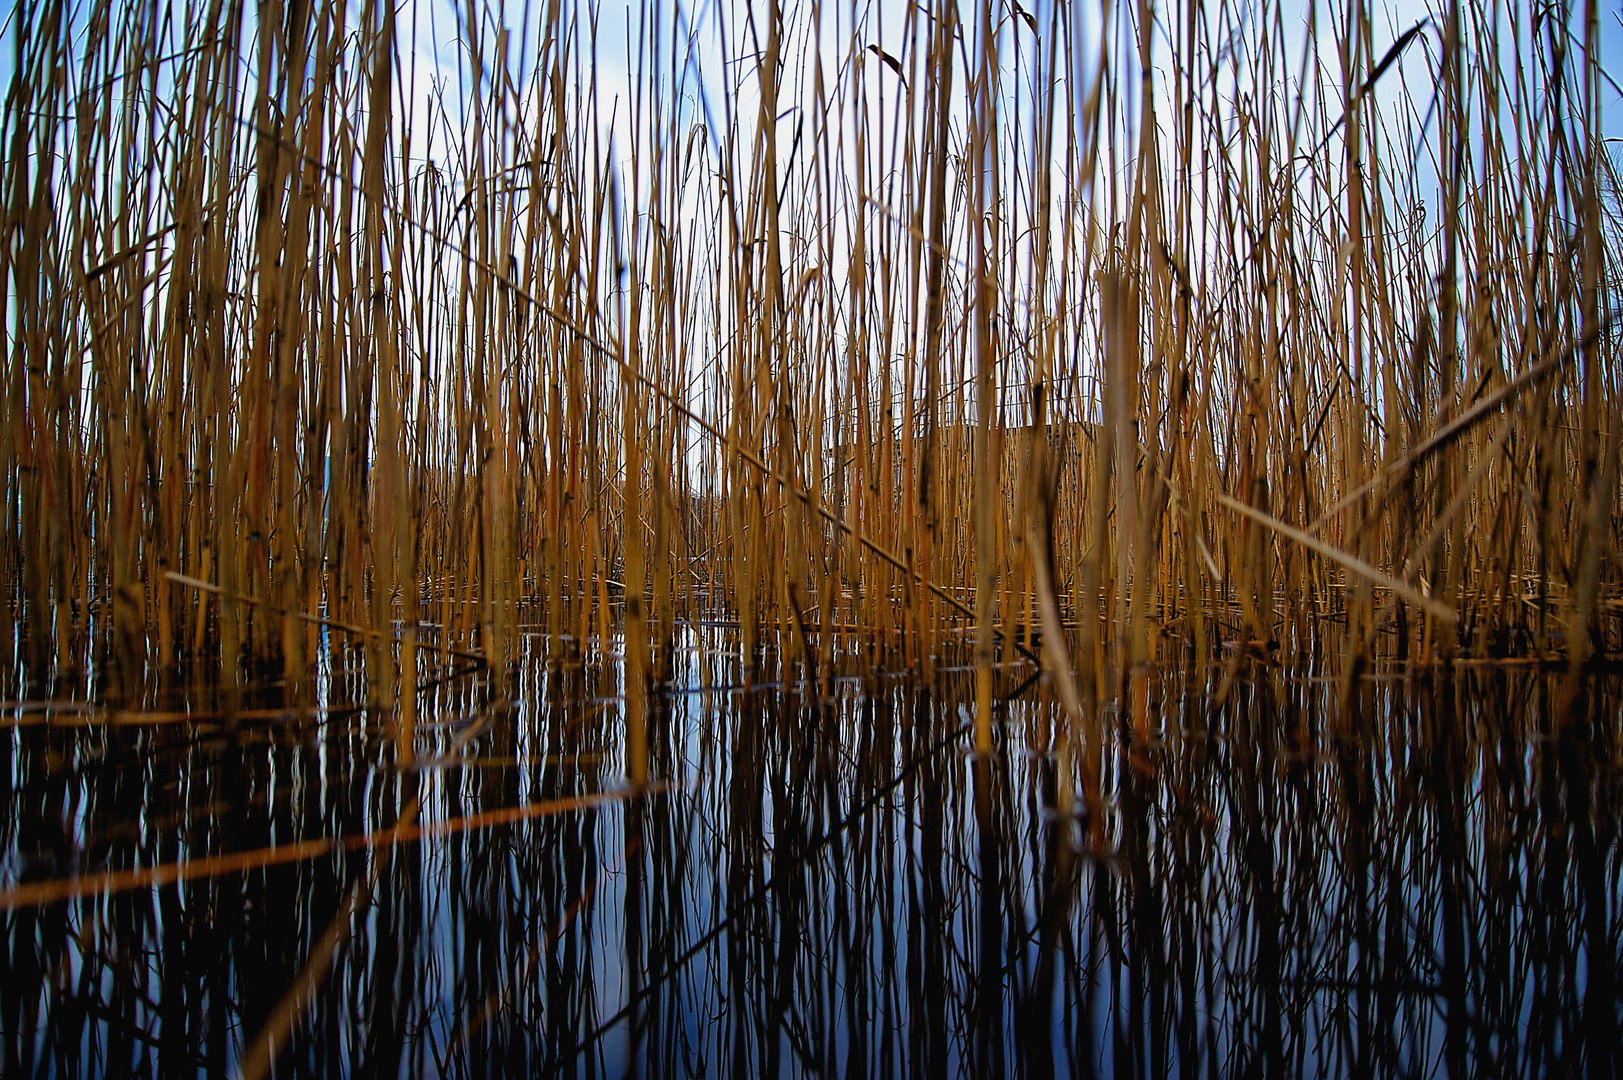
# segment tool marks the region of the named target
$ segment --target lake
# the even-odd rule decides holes
[[[1092,732],[1071,733],[1030,666],[1001,667],[995,753],[971,754],[969,649],[944,654],[931,683],[847,656],[812,680],[771,654],[746,681],[732,629],[681,627],[668,654],[671,687],[655,696],[649,790],[625,785],[621,670],[614,651],[549,668],[538,636],[510,676],[456,669],[426,675],[410,762],[402,760],[392,714],[368,707],[363,655],[330,642],[312,687],[161,688],[119,714],[71,700],[7,702],[3,715],[3,1062],[5,1076],[490,1076],[1465,1076],[1610,1075],[1619,1062],[1619,677],[1595,673],[1563,713],[1563,674],[1510,665],[1462,665],[1429,673],[1377,669],[1347,690],[1320,671],[1253,664],[1151,673],[1147,731],[1107,708]],[[1084,774],[1095,776],[1092,798],[1072,798]]]

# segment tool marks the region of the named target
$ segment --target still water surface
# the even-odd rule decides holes
[[[653,791],[624,788],[620,670],[612,656],[561,669],[526,661],[509,681],[464,671],[426,688],[410,763],[403,762],[390,715],[368,708],[362,659],[336,652],[302,708],[274,687],[244,692],[156,691],[132,714],[13,700],[0,713],[0,1030],[4,1076],[190,1076],[252,1072],[256,1036],[281,1076],[1612,1076],[1617,1068],[1622,923],[1618,823],[1623,787],[1618,676],[1593,676],[1565,723],[1556,722],[1559,676],[1493,667],[1362,679],[1344,710],[1333,680],[1277,668],[1155,676],[1148,730],[1135,734],[1112,712],[1072,763],[1059,714],[1026,667],[1003,668],[997,753],[969,754],[970,673],[948,666],[932,682],[855,671],[809,684],[785,664],[745,686],[726,630],[687,629],[671,658],[672,682],[656,703]],[[1092,766],[1103,794],[1093,813],[1066,798],[1071,768]]]

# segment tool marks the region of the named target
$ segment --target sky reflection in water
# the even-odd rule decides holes
[[[363,672],[337,658],[314,695],[321,711],[288,711],[275,690],[244,695],[232,733],[226,701],[192,691],[155,694],[139,723],[104,724],[99,713],[7,707],[0,842],[7,891],[79,875],[78,897],[1,911],[0,1026],[4,1076],[231,1074],[303,971],[318,989],[290,1013],[276,1075],[1431,1076],[1614,1074],[1620,940],[1618,677],[1595,676],[1567,725],[1553,723],[1560,675],[1490,669],[1365,680],[1342,716],[1332,681],[1266,670],[1236,680],[1218,705],[1210,684],[1159,678],[1149,740],[1134,744],[1113,712],[1088,750],[1105,790],[1101,820],[1061,815],[1055,709],[1033,688],[1009,702],[993,759],[968,754],[969,672],[943,671],[930,692],[901,677],[836,677],[825,703],[794,677],[742,689],[734,645],[721,630],[687,630],[672,657],[674,687],[659,700],[654,793],[631,800],[622,789],[618,669],[612,661],[557,671],[526,662],[507,702],[484,677],[452,678],[425,692],[414,766],[399,768],[387,717],[343,704],[364,695]],[[278,852],[228,872],[107,892],[106,872],[246,852]],[[301,858],[290,845],[372,834]],[[389,834],[418,799],[420,830]],[[1006,668],[999,689],[1015,690],[1030,669]],[[607,792],[610,800],[559,807],[554,800]],[[208,719],[152,718],[166,708]]]

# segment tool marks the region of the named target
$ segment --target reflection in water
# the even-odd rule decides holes
[[[266,1031],[279,1075],[1387,1076],[1614,1075],[1619,1009],[1619,683],[1597,675],[1568,723],[1554,724],[1557,676],[1489,669],[1364,680],[1344,711],[1332,681],[1265,670],[1224,689],[1163,679],[1153,737],[1133,744],[1112,713],[1092,741],[1104,787],[1102,821],[1069,812],[1054,710],[1035,687],[1010,700],[993,757],[968,754],[969,673],[947,669],[931,689],[883,676],[836,678],[824,703],[794,680],[743,687],[732,642],[694,630],[673,665],[679,690],[658,698],[653,791],[624,792],[616,666],[522,667],[506,700],[478,678],[451,679],[427,692],[412,765],[400,766],[387,717],[344,703],[365,693],[360,670],[329,669],[312,709],[286,709],[266,695],[230,701],[156,694],[138,717],[8,705],[1,774],[3,1075],[217,1075],[236,1071]],[[107,873],[239,854],[237,863],[179,881]],[[36,904],[26,890],[65,880],[78,895]],[[1030,671],[1000,673],[1011,692]]]

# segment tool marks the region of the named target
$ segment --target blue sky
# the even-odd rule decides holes
[[[639,19],[658,16],[667,27],[679,22],[688,37],[687,100],[697,109],[701,85],[713,109],[721,94],[732,91],[740,119],[749,124],[755,102],[753,80],[730,78],[722,65],[724,30],[734,56],[749,48],[750,3],[725,0],[654,4],[604,0],[594,7],[599,33],[595,55],[603,115],[615,99],[628,105],[615,112],[620,143],[625,143],[636,58],[629,46]],[[437,86],[454,102],[468,83],[463,19],[470,7],[447,0],[402,0],[397,8],[404,70],[419,109]],[[896,55],[904,55],[903,29],[908,5],[890,0],[853,3],[836,1],[821,5],[823,29],[817,40],[803,38],[800,43],[820,48],[825,80],[832,82],[851,64],[852,52],[872,43]],[[1603,131],[1609,139],[1623,139],[1623,10],[1616,0],[1601,0],[1597,8],[1601,45]],[[1405,91],[1421,101],[1433,93],[1437,33],[1433,29],[1407,50],[1399,67],[1382,79],[1378,97],[1389,104]],[[486,58],[492,57],[496,24],[509,26],[515,57],[527,35],[531,52],[546,3],[528,2],[482,5],[480,23]],[[1407,29],[1443,9],[1419,0],[1377,0],[1370,6],[1376,54]],[[0,81],[9,86],[14,76],[19,35],[32,34],[19,5],[13,7],[0,30]],[[1299,27],[1289,47],[1294,56],[1312,8],[1305,4],[1281,6],[1284,25]],[[1078,26],[1097,31],[1098,6],[1084,3],[1073,8]],[[814,6],[805,0],[790,0],[785,9],[787,21],[805,23]],[[1047,26],[1049,4],[1035,0],[1028,7],[1039,25]],[[80,0],[69,7],[81,29],[92,4]],[[1176,63],[1162,32],[1159,64]],[[1321,29],[1321,51],[1335,55],[1329,29]],[[583,21],[594,9],[586,0],[573,0]],[[973,26],[974,5],[965,1],[962,16]],[[1005,1],[997,6],[1007,24],[1013,8]],[[350,0],[351,22],[360,18],[361,4]],[[184,19],[189,6],[176,3],[171,14]],[[1321,23],[1331,22],[1330,8],[1319,5]],[[1236,4],[1238,14],[1261,9]],[[763,19],[765,8],[756,2],[754,15]],[[1516,63],[1508,49],[1502,63]]]

